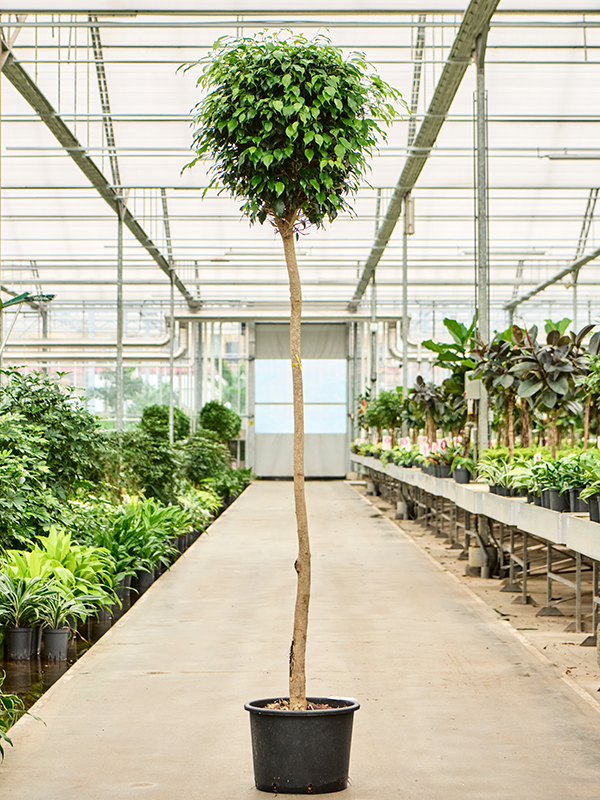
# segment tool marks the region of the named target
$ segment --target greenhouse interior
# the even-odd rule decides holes
[[[205,800],[344,792],[349,799],[576,800],[600,796],[600,637],[600,7],[597,0],[306,0],[299,8],[270,0],[16,1],[0,11],[0,795],[15,800],[199,797]]]

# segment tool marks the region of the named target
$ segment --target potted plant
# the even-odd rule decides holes
[[[275,35],[261,34],[254,38],[220,39],[211,53],[199,62],[204,68],[197,83],[208,92],[194,110],[196,157],[188,167],[207,157],[214,159],[212,186],[220,186],[243,201],[242,210],[252,222],[269,222],[282,240],[289,279],[291,307],[290,338],[294,417],[294,495],[299,551],[295,565],[297,574],[297,591],[289,666],[289,699],[256,701],[246,704],[251,720],[256,785],[260,790],[296,793],[333,791],[346,788],[351,724],[357,702],[306,697],[305,655],[310,591],[310,549],[304,489],[304,437],[301,344],[302,289],[295,252],[295,239],[310,226],[320,226],[349,207],[345,198],[357,190],[368,159],[383,134],[378,119],[388,123],[396,116],[392,102],[401,98],[398,93],[370,72],[362,54],[353,54],[347,59],[324,38],[312,40],[282,32]],[[334,748],[334,727],[341,733]]]
[[[72,592],[68,593],[61,592],[59,587],[51,583],[48,586],[49,591],[40,605],[38,616],[39,621],[44,625],[43,632],[43,638],[45,657],[46,661],[63,661],[67,659],[68,642],[72,631],[69,622],[74,621],[76,617],[83,619],[90,614],[93,608],[102,602],[103,598],[99,597],[76,597]]]
[[[41,607],[50,593],[49,583],[38,576],[30,579],[22,578],[14,578],[8,574],[0,571],[0,623],[6,626],[6,655],[9,660],[25,660],[30,658],[32,654],[33,625],[38,621]]]
[[[475,473],[477,468],[474,460],[470,457],[466,457],[456,453],[453,458],[451,466],[452,476],[457,483],[468,484]]]

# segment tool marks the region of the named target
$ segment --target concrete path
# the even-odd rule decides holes
[[[417,546],[341,481],[307,483],[313,543],[314,587],[308,651],[309,694],[355,696],[362,706],[355,719],[350,788],[339,797],[348,800],[570,800],[600,797],[600,715],[520,642],[495,615],[430,560]],[[286,694],[286,674],[294,591],[295,531],[290,482],[262,482],[252,485],[177,564],[40,700],[35,709],[47,725],[25,718],[13,730],[14,744],[0,770],[0,797],[9,800],[257,800],[266,796],[253,788],[248,718],[242,704],[247,700]]]

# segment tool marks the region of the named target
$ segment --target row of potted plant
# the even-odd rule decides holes
[[[156,499],[134,498],[118,505],[93,497],[69,504],[72,533],[52,526],[48,536],[39,537],[34,547],[27,551],[7,550],[0,564],[0,623],[6,631],[6,655],[11,660],[23,660],[39,653],[43,644],[45,660],[66,660],[68,641],[76,626],[90,617],[109,624],[121,615],[130,605],[132,591],[139,595],[188,547],[197,539],[221,504],[219,496],[210,489],[198,490],[189,488],[178,505],[165,506]]]

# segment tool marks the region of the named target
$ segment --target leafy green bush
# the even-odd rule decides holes
[[[241,426],[241,418],[234,411],[218,401],[214,400],[205,404],[200,412],[199,419],[202,428],[215,432],[220,442],[227,442],[232,439],[235,439],[239,434]]]
[[[169,406],[155,404],[144,408],[139,426],[143,430],[152,436],[169,439]],[[190,429],[190,420],[188,416],[178,408],[174,407],[173,411],[174,415],[173,421],[174,425],[174,438],[176,442],[185,439],[189,435]]]
[[[199,428],[184,447],[183,456],[183,474],[187,480],[196,485],[224,470],[229,466],[230,454],[226,446],[218,440],[218,436],[215,432]]]
[[[234,497],[240,494],[252,480],[252,471],[249,469],[239,469],[227,468],[205,481],[204,485],[213,488],[223,499]]]
[[[120,472],[120,478],[126,490],[132,494],[142,493],[147,497],[154,497],[167,504],[176,498],[181,471],[181,451],[176,447],[171,446],[168,439],[150,433],[139,425],[133,430],[124,432],[118,435],[122,465]]]
[[[115,563],[108,552],[101,548],[73,542],[71,534],[53,526],[48,536],[40,536],[36,545],[30,551],[7,550],[2,562],[2,570],[13,580],[38,578],[46,583],[52,582],[57,590],[64,595],[71,594],[75,597],[97,597],[99,603],[112,601],[111,590],[115,581]]]
[[[3,371],[7,378],[7,384],[0,387],[0,417],[7,415],[18,415],[19,424],[25,435],[32,434],[39,437],[38,443],[40,454],[48,468],[47,483],[54,494],[64,499],[73,491],[78,481],[83,479],[96,480],[102,478],[99,471],[100,455],[103,444],[98,422],[74,396],[75,388],[59,386],[58,381],[40,372],[22,373],[15,369]]]
[[[50,469],[45,458],[45,442],[40,426],[28,425],[21,414],[7,413],[0,416],[0,547],[27,547],[37,535],[49,529],[50,525],[59,517],[61,504],[59,500],[46,484],[51,478]]]
[[[219,508],[221,504],[221,499],[214,489],[207,487],[201,489],[190,487],[178,497],[178,501],[182,507],[187,512],[191,524],[195,530],[204,530],[209,523],[213,515]]]

